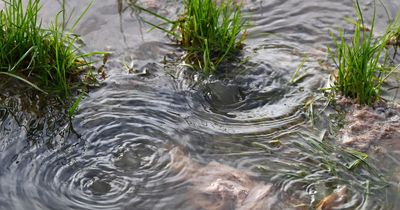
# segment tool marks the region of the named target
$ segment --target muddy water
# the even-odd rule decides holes
[[[29,95],[1,96],[0,115],[0,209],[55,209],[236,209],[330,209],[400,209],[400,194],[398,190],[400,163],[399,150],[372,153],[367,165],[362,163],[349,170],[358,161],[344,148],[337,146],[334,139],[329,138],[329,124],[321,124],[317,130],[310,125],[303,104],[316,94],[317,89],[326,85],[328,73],[323,67],[327,59],[326,45],[332,44],[328,32],[339,27],[351,30],[342,17],[352,15],[352,2],[345,0],[301,1],[295,0],[245,1],[244,14],[251,22],[242,60],[249,60],[243,65],[235,64],[227,74],[207,78],[169,61],[181,54],[180,50],[159,31],[147,32],[149,28],[138,21],[138,14],[153,21],[152,18],[126,7],[126,2],[104,0],[96,1],[78,26],[76,32],[82,35],[85,50],[110,51],[112,55],[107,66],[108,77],[100,88],[92,91],[82,102],[72,123],[73,133],[60,110],[43,106],[48,101]],[[167,0],[142,1],[142,5],[169,17],[174,17],[180,9],[179,3]],[[54,16],[59,6],[57,1],[43,1],[44,24]],[[304,77],[294,84],[288,84],[298,66],[305,57]],[[89,1],[70,0],[66,8],[79,13]],[[400,7],[398,1],[387,0],[388,9],[394,14]],[[347,189],[343,195],[336,196],[334,189],[343,189]],[[371,5],[368,1],[362,8],[371,13]],[[384,17],[383,9],[378,9],[378,17]],[[178,157],[169,151],[180,150]],[[236,178],[227,180],[233,173]],[[321,200],[329,203],[318,205]],[[318,142],[324,136],[324,143]]]

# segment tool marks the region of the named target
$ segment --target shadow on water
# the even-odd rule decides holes
[[[244,15],[252,21],[242,58],[248,62],[232,64],[228,73],[207,78],[171,61],[182,53],[159,31],[147,32],[148,28],[137,20],[137,14],[128,8],[126,2],[119,1],[96,1],[77,29],[88,49],[112,51],[107,68],[108,77],[102,87],[92,91],[81,103],[72,124],[80,137],[67,132],[68,122],[62,112],[52,107],[47,100],[28,95],[11,96],[4,93],[0,98],[0,209],[108,209],[248,209],[250,205],[256,209],[316,209],[320,201],[334,194],[335,189],[345,186],[347,191],[341,200],[334,204],[338,209],[398,209],[400,196],[398,190],[399,152],[391,150],[385,157],[371,156],[365,162],[361,155],[336,144],[330,137],[318,138],[321,132],[309,126],[303,105],[319,88],[324,87],[329,74],[320,63],[326,62],[326,45],[331,43],[328,31],[345,25],[344,17],[353,15],[351,1],[340,0],[308,1],[287,0],[259,1],[245,1]],[[141,4],[168,17],[174,17],[180,9],[175,1],[165,0],[137,1]],[[292,76],[305,57],[304,78],[291,85]],[[67,9],[75,8],[78,15],[83,1],[70,0]],[[48,1],[43,8],[56,8],[59,4]],[[43,17],[52,17],[54,9],[44,10]],[[400,6],[396,2],[387,0],[395,12]],[[178,147],[180,152],[178,156],[172,154]],[[199,194],[203,201],[198,202]],[[217,205],[208,206],[210,202]]]

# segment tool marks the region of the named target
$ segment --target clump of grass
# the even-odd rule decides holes
[[[351,44],[347,44],[342,30],[339,35],[339,40],[331,33],[336,49],[335,54],[328,46],[328,51],[330,56],[337,68],[337,74],[334,75],[336,79],[334,89],[346,96],[355,99],[358,103],[370,105],[381,98],[381,87],[383,83],[391,74],[396,68],[388,68],[385,63],[386,58],[387,60],[386,46],[388,38],[388,32],[383,36],[379,38],[374,38],[373,33],[374,33],[375,15],[376,8],[374,4],[374,8],[371,27],[368,33],[363,17],[358,0],[355,3],[356,16],[355,29]]]
[[[200,69],[207,74],[216,72],[218,65],[237,53],[241,48],[246,37],[245,27],[246,23],[241,14],[241,5],[237,4],[231,0],[221,0],[217,2],[214,0],[183,0],[184,10],[182,14],[178,16],[178,20],[170,20],[144,8],[137,5],[132,5],[136,8],[156,17],[163,22],[158,25],[142,20],[154,27],[163,31],[175,38],[178,42],[186,51],[185,62],[191,66]],[[170,30],[165,27],[166,24],[171,26]]]
[[[49,91],[67,96],[70,95],[72,89],[78,86],[77,79],[83,68],[89,67],[90,63],[86,62],[87,58],[97,53],[82,54],[75,45],[78,37],[71,33],[78,22],[87,11],[91,5],[89,5],[73,24],[70,30],[65,30],[65,28],[72,16],[66,17],[65,10],[60,11],[51,26],[47,28],[42,27],[38,14],[41,8],[40,0],[28,0],[27,2],[22,0],[4,0],[5,6],[0,12],[0,75],[5,75],[18,79],[43,92]],[[59,16],[62,16],[61,22]]]

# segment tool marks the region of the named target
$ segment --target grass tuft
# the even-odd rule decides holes
[[[394,61],[396,54],[397,56],[398,48],[400,45],[400,12],[399,12],[393,22],[389,25],[388,30],[388,39],[387,44],[393,46],[395,53],[394,51],[393,59]]]
[[[346,96],[355,99],[358,103],[370,105],[381,98],[381,87],[383,83],[397,68],[389,68],[386,64],[387,56],[386,47],[389,34],[389,30],[382,36],[378,38],[373,37],[374,30],[376,6],[374,6],[371,28],[367,31],[365,26],[363,17],[358,0],[355,3],[356,16],[355,29],[351,44],[348,44],[345,39],[343,31],[339,32],[339,40],[331,33],[336,49],[335,54],[328,46],[328,51],[332,60],[336,66],[337,70],[337,74],[334,75],[336,79],[334,89]]]
[[[102,54],[96,52],[87,54],[81,53],[75,45],[75,43],[79,37],[71,33],[78,22],[87,11],[91,5],[90,3],[85,10],[72,25],[71,29],[67,30],[64,28],[69,24],[70,16],[66,19],[65,10],[61,10],[50,27],[44,29],[38,16],[41,6],[38,0],[2,0],[5,4],[4,8],[0,11],[0,74],[12,77],[22,81],[31,86],[44,92],[49,91],[67,96],[71,95],[71,89],[79,86],[78,75],[91,64],[85,61],[90,57],[96,54]]]
[[[185,49],[187,53],[184,59],[185,63],[197,69],[201,69],[205,74],[215,73],[219,65],[237,53],[241,48],[246,37],[245,27],[246,23],[241,14],[241,5],[237,4],[232,0],[222,0],[217,2],[214,0],[183,0],[184,8],[183,14],[179,15],[177,20],[171,20],[161,16],[158,14],[134,4],[132,6],[153,16],[162,21],[159,25],[143,20],[143,21],[157,29],[162,30],[176,39],[181,46]],[[166,24],[170,26],[170,29],[165,28]]]

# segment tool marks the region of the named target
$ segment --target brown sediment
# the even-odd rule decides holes
[[[333,209],[339,205],[345,200],[347,193],[347,187],[345,186],[341,186],[331,194],[322,199],[317,205],[316,208],[316,210],[329,210]]]
[[[248,173],[240,171],[229,166],[221,164],[215,161],[211,162],[205,166],[203,166],[193,161],[180,149],[176,147],[170,150],[171,159],[171,168],[182,173],[182,174],[191,184],[188,194],[192,198],[192,203],[198,208],[209,210],[213,210],[234,209],[245,210],[249,209],[258,210],[266,209],[267,203],[267,196],[271,190],[271,185],[258,182],[252,180]]]
[[[400,138],[400,108],[397,104],[390,107],[381,104],[375,106],[375,108],[353,104],[353,101],[346,99],[341,99],[337,101],[348,113],[345,119],[347,124],[340,130],[341,142],[342,144],[351,146],[362,151],[367,151],[373,145],[378,145],[383,146],[392,141]],[[396,147],[400,149],[400,142]]]

